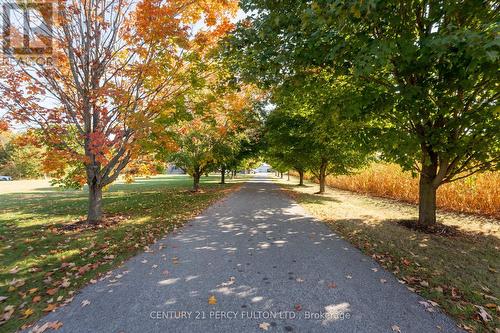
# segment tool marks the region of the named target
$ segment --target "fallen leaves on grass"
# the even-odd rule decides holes
[[[478,314],[484,322],[488,322],[492,320],[492,316],[484,309],[484,307],[477,305],[475,307],[479,309]]]
[[[49,295],[52,296],[56,294],[59,290],[59,288],[51,288],[53,289],[49,289],[45,292]]]
[[[0,317],[0,325],[1,325],[8,321],[11,317],[15,310],[14,306],[10,305],[9,305],[5,307],[1,316]]]
[[[466,234],[457,227],[438,223],[434,225],[430,226],[422,226],[417,223],[417,220],[396,220],[395,222],[402,226],[415,231],[427,234],[431,234],[438,235],[442,237],[447,237],[451,238],[456,237],[464,237]]]
[[[26,284],[24,279],[14,279],[10,281],[9,284],[10,287],[16,289],[14,288],[18,288]]]
[[[45,312],[50,312],[56,309],[57,308],[57,304],[51,303],[52,304],[48,304],[47,307],[46,307],[42,310]]]
[[[17,266],[16,266],[10,270],[9,271],[10,274],[15,274],[19,272],[20,270],[21,269]]]
[[[439,232],[431,235],[394,225],[384,218],[376,221],[363,221],[358,224],[347,220],[339,219],[333,212],[333,205],[327,204],[314,206],[306,201],[309,194],[295,192],[298,202],[303,203],[312,214],[325,220],[333,230],[374,259],[383,267],[394,274],[408,289],[425,297],[438,301],[443,311],[454,316],[459,321],[458,325],[470,332],[493,331],[498,327],[498,314],[500,310],[492,305],[499,304],[491,287],[495,280],[490,278],[492,274],[497,274],[499,266],[495,264],[495,254],[498,248],[494,235],[497,231],[490,232],[487,226],[473,217],[464,221],[465,225],[485,232],[482,236],[473,237],[470,243],[472,231],[464,235]],[[455,254],[448,250],[451,245],[461,249]],[[465,265],[470,259],[482,264]],[[481,311],[476,305],[482,306],[487,314]],[[467,260],[462,261],[457,259],[463,257]],[[488,313],[492,318],[488,322]],[[478,283],[470,283],[472,279]],[[455,220],[462,221],[461,217]]]
[[[32,315],[34,311],[30,308],[23,310],[22,313],[22,318],[25,319]]]
[[[48,231],[55,233],[62,234],[70,232],[81,232],[87,230],[96,230],[109,228],[119,224],[127,221],[131,217],[119,214],[104,214],[103,218],[99,224],[88,223],[86,217],[81,217],[75,220],[68,224],[64,224],[61,228],[54,228]]]
[[[89,282],[96,283],[104,276],[103,271],[108,271],[118,264],[117,256],[121,260],[129,257],[145,247],[145,251],[151,252],[157,239],[183,225],[186,220],[190,219],[215,200],[220,198],[223,193],[219,189],[205,193],[184,208],[186,194],[179,194],[174,201],[163,202],[156,200],[156,196],[168,196],[172,193],[178,194],[178,190],[165,194],[163,190],[155,194],[155,200],[147,201],[148,197],[137,196],[136,200],[145,201],[145,210],[139,210],[135,205],[128,211],[132,212],[134,221],[125,221],[116,227],[106,226],[91,227],[81,226],[86,230],[75,228],[64,228],[66,224],[85,219],[81,217],[74,220],[61,221],[40,220],[44,225],[32,233],[24,233],[22,229],[16,229],[14,224],[8,226],[16,237],[9,238],[6,248],[10,249],[14,258],[26,258],[0,268],[0,273],[5,275],[5,291],[0,292],[0,322],[7,331],[14,331],[40,317],[44,313],[50,312],[70,302],[74,291]],[[151,207],[155,209],[154,213],[141,214]],[[33,259],[40,260],[40,267],[33,265]],[[172,217],[165,215],[165,211],[172,211]],[[143,221],[139,219],[147,215],[148,221]],[[48,201],[47,206],[53,205],[53,201]],[[178,259],[174,258],[173,263],[179,263]],[[24,317],[28,309],[29,318]],[[155,266],[159,271],[162,265]],[[164,270],[162,274],[167,275],[168,271]],[[68,210],[68,215],[74,214]],[[50,266],[44,263],[50,261]],[[115,279],[122,277],[118,274]],[[26,244],[21,247],[15,245]]]

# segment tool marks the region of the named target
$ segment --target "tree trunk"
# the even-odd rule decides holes
[[[280,173],[280,178],[283,179],[283,172]]]
[[[290,181],[290,171],[288,171],[287,174],[287,181]]]
[[[421,227],[428,227],[434,225],[436,222],[436,197],[437,187],[433,183],[434,177],[427,175],[424,170],[429,168],[423,168],[420,176],[419,189],[419,212],[418,225]]]
[[[436,193],[446,173],[447,167],[446,160],[439,160],[438,155],[433,149],[428,146],[422,145],[422,158],[419,185],[419,210],[418,227],[425,228],[436,224]]]
[[[200,181],[201,173],[197,172],[193,174],[193,192],[198,192],[200,189]]]
[[[102,188],[98,183],[92,182],[94,183],[89,184],[89,197],[88,214],[87,219],[88,223],[93,224],[99,224],[102,219]]]
[[[324,159],[323,158],[320,166],[319,181],[319,192],[316,194],[323,194],[325,193],[326,185],[326,175],[327,161]]]
[[[298,172],[299,174],[299,186],[304,186],[304,171],[299,170]]]
[[[226,170],[223,166],[221,169],[221,179],[220,184],[225,184],[225,176]]]

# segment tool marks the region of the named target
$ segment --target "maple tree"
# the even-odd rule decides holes
[[[259,97],[257,91],[251,87],[242,87],[238,90],[228,89],[218,90],[219,83],[212,74],[203,86],[197,86],[177,101],[173,107],[175,111],[167,112],[165,118],[160,117],[158,123],[164,125],[153,136],[153,141],[157,143],[158,150],[171,162],[193,177],[193,191],[199,191],[200,177],[204,174],[217,169],[221,169],[221,183],[223,183],[226,170],[237,166],[247,151],[245,147],[255,138],[259,120],[252,105]],[[182,121],[172,121],[172,119],[182,119]],[[174,144],[164,144],[165,140]]]
[[[136,177],[148,177],[164,173],[165,169],[165,163],[163,163],[152,154],[147,154],[143,153],[128,164],[126,168],[122,171],[125,176],[125,180],[128,184],[134,182]]]
[[[490,1],[451,2],[447,1],[349,1],[317,0],[308,2],[293,0],[280,1],[254,0],[243,0],[240,5],[248,14],[247,19],[241,22],[231,41],[229,51],[241,75],[268,88],[279,86],[287,79],[298,74],[312,73],[319,68],[334,75],[347,76],[354,87],[365,92],[355,100],[348,103],[347,113],[370,112],[372,117],[366,125],[378,124],[379,131],[372,141],[383,157],[420,176],[419,197],[419,227],[426,228],[436,223],[436,197],[438,188],[443,184],[467,177],[476,173],[499,168],[499,145],[500,121],[498,115],[498,4]],[[323,86],[325,94],[332,88]]]
[[[266,122],[266,136],[268,147],[268,153],[281,171],[292,168],[299,172],[300,184],[303,184],[303,174],[305,170],[311,172],[319,182],[319,194],[324,194],[326,187],[326,176],[331,175],[338,175],[349,174],[367,163],[371,154],[372,150],[367,143],[365,125],[362,116],[352,117],[345,117],[346,102],[352,100],[354,94],[351,86],[344,80],[337,78],[333,79],[319,72],[315,75],[302,76],[298,75],[286,79],[282,85],[273,89],[272,102],[275,108],[269,115]],[[329,90],[324,87],[332,85]]]
[[[140,146],[136,144],[151,132],[151,121],[157,117],[164,104],[184,91],[190,82],[185,76],[192,59],[205,50],[206,46],[214,43],[231,28],[230,20],[237,8],[236,1],[197,0],[155,1],[145,0],[134,2],[122,0],[59,1],[53,9],[55,18],[50,30],[46,29],[42,38],[52,39],[53,47],[50,62],[42,62],[14,55],[0,67],[0,91],[5,97],[0,104],[8,113],[10,120],[36,127],[43,133],[41,138],[48,148],[45,164],[60,180],[69,177],[72,185],[88,185],[89,193],[88,222],[97,223],[102,219],[102,189],[117,179],[122,170],[140,153]],[[38,16],[42,19],[52,13],[41,9]]]
[[[224,104],[223,109],[225,120],[224,130],[220,132],[213,149],[215,166],[221,171],[221,184],[225,184],[225,174],[230,169],[234,178],[237,168],[247,169],[246,164],[254,157],[259,154],[260,149],[262,124],[262,118],[258,108],[263,96],[254,86],[242,85],[239,89],[227,92],[223,97]]]
[[[41,161],[44,152],[43,148],[29,141],[32,140],[25,140],[24,133],[0,132],[0,175],[8,175],[16,179],[25,178],[37,178],[43,175]]]

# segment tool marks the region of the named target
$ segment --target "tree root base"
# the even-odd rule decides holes
[[[68,224],[65,224],[57,229],[62,232],[69,231],[76,231],[91,230],[104,229],[118,224],[130,218],[120,214],[103,214],[103,218],[99,221],[88,221],[86,217],[82,217]]]
[[[458,228],[454,226],[451,226],[438,223],[434,225],[422,225],[418,224],[418,220],[414,219],[409,220],[397,220],[396,223],[402,226],[412,230],[424,233],[429,234],[437,235],[445,237],[453,237],[464,236],[464,233]]]

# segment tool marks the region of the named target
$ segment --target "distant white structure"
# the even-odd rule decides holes
[[[262,163],[259,167],[252,170],[255,173],[266,173],[271,172],[272,167],[268,164],[266,163]]]
[[[183,170],[175,165],[176,164],[168,163],[167,167],[166,174],[185,174],[184,170]]]

